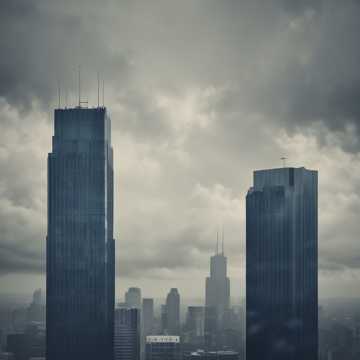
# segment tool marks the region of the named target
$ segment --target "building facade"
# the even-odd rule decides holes
[[[318,356],[318,267],[317,259],[318,253],[318,215],[317,172],[299,168],[282,168],[254,172],[254,185],[248,192],[246,199],[246,274],[247,299],[246,324],[247,331],[246,350],[248,360],[265,360],[270,359],[283,360],[316,360]]]
[[[146,360],[180,360],[182,356],[181,351],[180,336],[170,336],[164,335],[166,336],[146,336]]]
[[[115,266],[114,256],[115,244],[113,236],[113,153],[111,145],[111,124],[105,108],[76,108],[55,110],[55,129],[52,144],[52,151],[48,156],[48,224],[47,249],[47,360],[113,359],[114,305]]]
[[[115,310],[115,321],[114,344],[114,360],[140,360],[140,353],[141,349],[140,340],[140,310],[135,308],[119,308]]]

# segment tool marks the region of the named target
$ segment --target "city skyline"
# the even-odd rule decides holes
[[[359,52],[357,34],[360,29],[360,7],[356,2],[316,1],[270,1],[265,5],[255,0],[239,2],[197,1],[147,3],[109,0],[105,7],[94,1],[85,4],[75,1],[65,7],[54,1],[1,2],[0,10],[4,57],[0,63],[0,111],[1,131],[0,166],[2,171],[0,191],[0,292],[31,294],[34,288],[45,288],[45,249],[47,198],[46,154],[51,150],[52,112],[58,103],[58,79],[61,91],[60,106],[74,107],[78,103],[77,70],[81,66],[81,97],[92,107],[97,105],[97,72],[105,83],[105,104],[109,109],[113,122],[113,142],[115,158],[115,205],[114,236],[117,240],[116,265],[116,288],[117,300],[130,286],[139,286],[146,297],[164,298],[167,290],[175,286],[183,298],[204,298],[204,283],[217,229],[224,225],[232,297],[237,298],[244,293],[243,284],[245,225],[245,194],[250,185],[252,170],[282,167],[282,157],[286,157],[286,166],[319,169],[319,297],[359,297],[360,262],[358,256],[360,250],[358,217],[360,206],[360,180],[358,91],[360,80],[357,67]],[[31,49],[25,57],[23,49]]]

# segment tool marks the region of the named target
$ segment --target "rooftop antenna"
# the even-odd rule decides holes
[[[280,158],[282,161],[283,166],[285,169],[286,165],[286,161],[288,159],[284,156]]]
[[[103,78],[102,96],[102,99],[103,107],[105,107],[104,102],[105,87],[105,81]]]
[[[60,110],[61,102],[61,94],[60,81],[58,77],[57,81],[58,89],[58,107]]]
[[[69,107],[68,106],[68,91],[66,87],[65,89],[65,108]]]
[[[100,87],[99,80],[100,82],[99,77],[99,72],[97,72],[97,101],[98,99],[97,104],[98,109],[99,107],[99,101],[100,97],[99,93],[100,89],[99,89]]]
[[[222,255],[224,255],[224,226],[222,226]]]
[[[79,64],[78,71],[78,106],[80,109],[81,105],[81,68]]]
[[[217,236],[216,251],[216,256],[218,254],[219,242],[219,233],[217,230]]]

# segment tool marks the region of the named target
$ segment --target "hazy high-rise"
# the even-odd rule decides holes
[[[128,307],[133,308],[141,309],[142,298],[141,297],[141,289],[137,287],[130,287],[126,293],[125,294],[125,302]]]
[[[76,108],[55,110],[55,130],[52,143],[52,151],[48,156],[48,225],[47,250],[47,360],[112,359],[113,355],[114,286],[115,284],[113,222],[113,153],[111,145],[111,124],[105,108]]]
[[[224,253],[224,240],[222,237],[222,248],[220,253],[219,248],[219,239],[217,239],[216,253],[210,258],[210,276],[206,278],[205,309],[205,343],[207,348],[218,348],[221,344],[222,331],[224,328],[223,323],[225,311],[229,310],[230,302],[230,280],[227,276],[227,259]]]
[[[254,185],[248,192],[246,199],[246,245],[247,329],[247,342],[246,347],[247,359],[252,360],[282,359],[291,360],[316,360],[318,355],[318,312],[317,255],[318,223],[317,172],[299,168],[281,168],[254,172]]]
[[[168,334],[171,335],[179,335],[180,333],[180,296],[177,289],[176,288],[172,288],[168,294],[167,296],[166,303],[166,329]]]
[[[230,281],[227,275],[227,258],[225,257],[223,245],[222,246],[222,250],[220,253],[218,248],[218,244],[217,242],[216,254],[211,257],[210,262],[210,277],[206,277],[206,284],[205,305],[211,307],[215,307],[218,311],[220,317],[225,310],[229,309],[230,303]]]
[[[146,335],[151,335],[154,325],[154,300],[151,298],[144,298],[143,300],[142,307],[143,327],[143,333],[146,337]]]

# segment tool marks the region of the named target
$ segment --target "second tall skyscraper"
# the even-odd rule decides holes
[[[318,223],[317,172],[299,168],[281,168],[254,172],[254,186],[249,190],[246,200],[246,252],[247,340],[246,351],[248,360],[316,360],[318,351],[318,285],[317,281]]]

